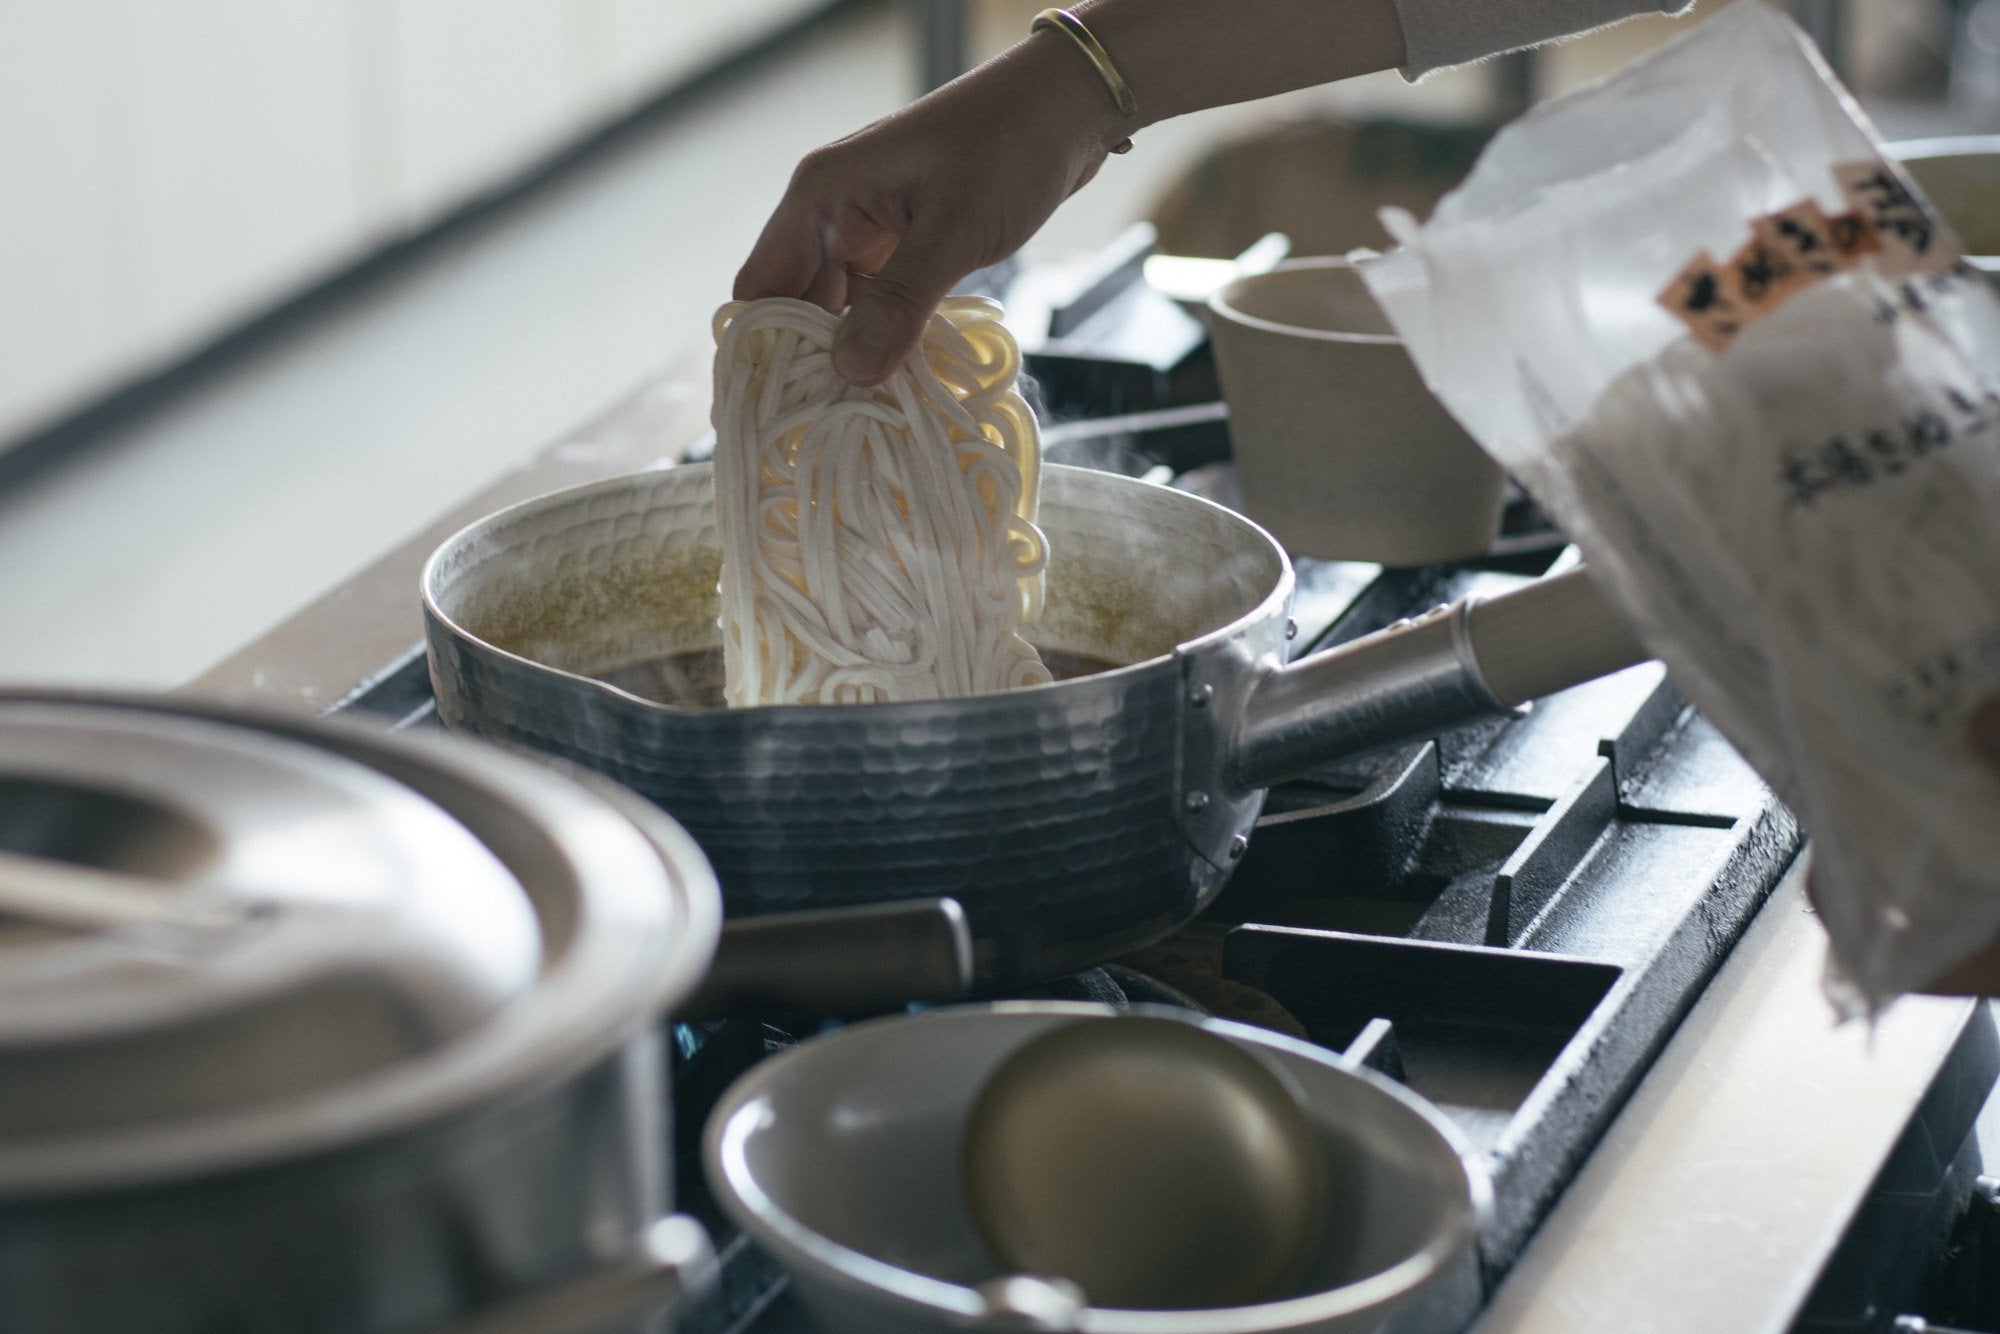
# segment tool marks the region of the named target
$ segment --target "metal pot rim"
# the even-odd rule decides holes
[[[673,465],[572,486],[521,500],[472,522],[443,541],[425,561],[420,580],[424,617],[452,636],[514,666],[586,686],[641,712],[672,716],[712,718],[725,715],[740,719],[746,727],[783,716],[808,720],[861,717],[893,723],[900,714],[917,714],[938,708],[1000,703],[1036,692],[1074,691],[1082,681],[1099,682],[1158,670],[1179,658],[1228,641],[1246,625],[1281,613],[1290,601],[1295,576],[1288,555],[1272,536],[1253,521],[1204,497],[1091,468],[1045,462],[1043,500],[1051,476],[1062,478],[1062,484],[1111,489],[1148,488],[1241,531],[1247,541],[1261,543],[1276,561],[1277,575],[1259,603],[1220,626],[1177,644],[1174,650],[1082,677],[955,699],[855,704],[773,704],[724,709],[686,707],[652,701],[605,681],[524,657],[473,633],[439,604],[437,589],[440,565],[486,532],[525,515],[627,490],[645,481],[674,473],[676,484],[697,485],[712,473],[712,464],[703,462]]]
[[[1934,162],[1966,158],[2000,159],[2000,133],[1969,133],[1965,134],[1926,136],[1888,142],[1883,147],[1883,156],[1898,164]],[[1982,253],[1963,256],[1963,260],[1995,282],[2000,282],[2000,255]]]
[[[1348,256],[1312,256],[1287,259],[1262,272],[1241,275],[1209,296],[1206,306],[1213,315],[1261,332],[1309,342],[1362,347],[1401,349],[1404,341],[1394,332],[1377,333],[1358,330],[1328,329],[1290,323],[1247,312],[1236,303],[1244,291],[1302,273],[1322,273],[1355,272],[1356,260]]]
[[[0,1199],[50,1197],[157,1184],[308,1159],[419,1130],[456,1115],[547,1088],[592,1066],[693,991],[714,950],[721,919],[720,890],[705,858],[686,831],[663,820],[657,829],[642,830],[598,797],[528,760],[479,743],[398,735],[352,721],[308,718],[211,702],[114,692],[0,689],[0,701],[44,702],[151,711],[322,742],[372,764],[378,760],[415,770],[468,798],[492,803],[496,816],[528,822],[590,889],[575,894],[577,914],[567,945],[527,996],[483,1027],[420,1059],[396,1064],[334,1090],[184,1122],[124,1128],[73,1140],[41,1140],[0,1147]],[[661,862],[671,858],[671,898],[656,883],[618,873],[610,858],[625,854],[603,840],[623,832]],[[457,817],[463,810],[429,792],[423,793]]]
[[[845,1035],[890,1024],[943,1024],[990,1015],[1105,1016],[1119,1013],[1114,1007],[1080,1002],[1005,1001],[887,1017],[818,1038],[766,1059],[732,1084],[711,1114],[704,1133],[704,1164],[711,1178],[727,1185],[715,1192],[728,1215],[791,1268],[807,1266],[816,1281],[830,1281],[870,1300],[895,1299],[960,1322],[990,1315],[990,1307],[973,1288],[898,1267],[853,1250],[817,1232],[783,1210],[737,1167],[743,1109],[760,1097],[773,1079]],[[1467,1186],[1468,1206],[1424,1246],[1387,1269],[1333,1289],[1243,1307],[1174,1311],[1137,1311],[1085,1307],[1073,1326],[1086,1334],[1278,1334],[1362,1310],[1418,1288],[1476,1242],[1493,1209],[1491,1185],[1469,1140],[1421,1097],[1389,1079],[1313,1044],[1246,1024],[1173,1011],[1174,1016],[1215,1032],[1339,1070],[1390,1098],[1419,1119],[1457,1154]]]
[[[1991,156],[2000,153],[2000,133],[1972,133],[1955,135],[1924,136],[1890,142],[1883,145],[1883,154],[1895,161],[1963,156]]]

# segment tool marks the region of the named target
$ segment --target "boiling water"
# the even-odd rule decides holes
[[[720,647],[671,655],[596,674],[596,678],[656,704],[690,708],[724,708],[724,658]],[[1040,649],[1041,658],[1056,680],[1065,680],[1111,670],[1119,664],[1090,656]]]

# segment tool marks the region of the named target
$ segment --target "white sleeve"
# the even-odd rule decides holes
[[[1649,12],[1681,13],[1688,8],[1691,0],[1395,0],[1404,35],[1406,58],[1401,73],[1413,80],[1435,69],[1523,48]]]

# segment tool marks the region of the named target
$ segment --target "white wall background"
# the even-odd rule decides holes
[[[813,6],[814,0],[0,0],[0,444],[28,433],[130,375],[167,363],[274,301],[492,188],[554,149]]]

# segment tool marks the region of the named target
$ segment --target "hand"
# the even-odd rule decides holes
[[[2000,940],[1995,940],[1917,990],[1923,995],[2000,997]],[[1987,699],[1974,709],[1966,724],[1966,740],[1973,753],[2000,777],[2000,695]],[[1809,874],[1805,890],[1809,903],[1817,903],[1813,884]]]
[[[1943,995],[2000,997],[2000,939],[1949,969],[1923,989],[1926,993]],[[1973,711],[1967,723],[1966,738],[1972,750],[1996,775],[2000,777],[2000,695],[1986,700]]]
[[[910,106],[806,157],[735,281],[736,298],[801,297],[834,312],[849,309],[834,341],[834,366],[847,379],[862,386],[880,382],[913,350],[938,302],[968,273],[1011,255],[1102,163],[1109,146],[1126,134],[1094,73],[1058,33],[1042,33]]]
[[[854,384],[878,384],[914,348],[933,309],[959,279],[1018,250],[1062,202],[1096,173],[1111,145],[1167,117],[1400,65],[1406,49],[1394,0],[1174,0],[1080,0],[1077,8],[1133,93],[1138,113],[1122,118],[1095,70],[1063,34],[1045,30],[907,108],[806,157],[736,280],[737,299],[783,296],[807,299],[831,311],[850,310],[835,339],[834,367]]]

